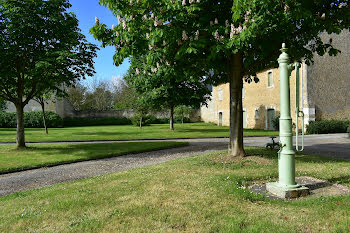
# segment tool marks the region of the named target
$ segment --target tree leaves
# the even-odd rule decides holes
[[[77,80],[83,78],[87,75],[91,76],[94,72],[93,63],[93,59],[96,55],[97,47],[86,41],[85,36],[81,34],[75,15],[66,11],[71,6],[67,0],[47,1],[40,0],[36,1],[24,1],[2,0],[0,7],[0,46],[1,50],[0,57],[0,96],[19,105],[25,105],[31,99],[36,96],[40,96],[51,91],[58,91],[62,84],[67,85],[73,84]],[[107,33],[103,36],[110,36]]]

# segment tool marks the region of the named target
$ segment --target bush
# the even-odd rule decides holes
[[[319,121],[311,121],[307,127],[307,134],[318,134],[337,133],[346,133],[347,131],[347,129],[350,123],[350,121],[332,120],[323,120]]]
[[[144,126],[149,126],[151,123],[152,118],[154,120],[151,115],[147,115],[142,117],[142,122],[141,125]],[[138,114],[137,116],[135,116],[131,119],[132,123],[134,126],[138,126],[139,128],[140,124],[140,118],[141,118]]]
[[[69,127],[86,126],[94,126],[113,125],[130,125],[132,124],[131,120],[125,117],[121,118],[64,118],[63,122],[65,127]]]
[[[174,122],[177,123],[182,123],[182,117],[180,116],[175,116],[174,118]],[[184,117],[183,122],[186,123],[191,123],[191,121],[188,117]]]
[[[156,122],[155,120],[152,124],[167,124],[171,121],[170,120],[169,118],[156,118]]]
[[[158,118],[153,115],[149,114],[151,115],[148,115],[150,122],[150,124],[166,124],[170,122],[169,118]]]
[[[16,120],[16,113],[14,113],[0,112],[0,127],[3,128],[16,128],[17,123]]]
[[[275,130],[279,131],[280,116],[275,117],[272,121],[272,124]]]
[[[44,127],[42,115],[42,112],[38,111],[36,112],[25,112],[24,115],[24,122],[25,128],[42,128]],[[16,128],[17,126],[17,122],[16,113],[11,113],[1,112],[0,115],[0,127],[3,128]],[[46,126],[50,128],[61,127],[63,126],[63,122],[61,117],[57,114],[53,112],[45,112],[46,118]]]

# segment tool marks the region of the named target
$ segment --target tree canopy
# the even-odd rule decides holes
[[[244,76],[249,82],[258,71],[275,66],[281,45],[284,41],[289,48],[289,53],[294,61],[304,59],[306,63],[312,62],[312,58],[315,53],[322,55],[328,52],[331,56],[340,52],[329,43],[322,41],[319,34],[324,31],[331,33],[339,33],[345,28],[349,28],[350,17],[347,0],[309,0],[305,1],[289,0],[237,0],[229,1],[207,0],[161,0],[157,1],[149,0],[100,0],[101,4],[109,8],[118,19],[118,25],[110,28],[96,20],[96,24],[91,30],[97,40],[102,41],[102,46],[114,45],[116,49],[114,60],[116,65],[121,64],[126,57],[144,55],[148,57],[147,63],[154,67],[158,63],[163,66],[173,59],[186,70],[196,73],[195,77],[208,76],[208,81],[214,84],[230,82],[230,155],[235,156],[244,156],[243,141],[242,99],[241,92]]]
[[[128,74],[125,78],[128,84],[135,89],[138,94],[143,97],[152,109],[158,110],[164,108],[169,109],[170,113],[170,130],[174,129],[173,121],[174,115],[174,108],[181,105],[197,107],[205,103],[209,99],[210,93],[205,81],[205,77],[199,78],[196,76],[191,76],[191,70],[185,70],[173,61],[169,62],[167,66],[161,66],[158,62],[154,68],[152,65],[147,65],[146,56],[141,56],[136,58],[134,56],[131,60],[131,66]]]
[[[33,98],[52,91],[57,93],[62,92],[62,85],[71,85],[77,80],[94,74],[93,59],[96,55],[97,47],[86,41],[85,37],[80,31],[77,18],[74,14],[66,11],[71,6],[67,0],[0,0],[0,98],[13,102],[17,110],[17,120],[18,124],[17,139],[18,147],[25,147],[23,119],[23,107]]]

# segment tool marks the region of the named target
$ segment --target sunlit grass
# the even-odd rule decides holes
[[[111,157],[131,153],[142,152],[186,145],[189,143],[175,142],[124,142],[122,143],[109,143],[87,144],[48,144],[31,146],[24,150],[16,150],[14,145],[6,146],[0,146],[0,173],[44,166],[55,165],[64,163]]]
[[[49,134],[46,136],[44,129],[26,129],[25,132],[27,141],[63,141],[86,140],[105,140],[128,139],[167,138],[185,138],[208,137],[229,137],[229,128],[224,126],[218,126],[213,124],[197,123],[190,123],[188,124],[175,124],[175,130],[173,131],[169,130],[169,125],[165,124],[147,126],[142,128],[130,125],[110,126],[97,126],[61,128],[49,129]],[[0,131],[0,142],[15,142],[16,136],[16,129],[4,129],[3,127]],[[270,131],[247,129],[244,132],[244,136],[278,135],[278,131]]]
[[[225,159],[227,151],[182,159],[161,164],[58,185],[11,195],[0,198],[0,232],[170,232],[334,232],[348,232],[350,223],[350,196],[311,198],[288,202],[267,199],[261,195],[253,194],[242,188],[251,183],[275,180],[277,176],[277,152],[256,148],[250,148],[246,150],[250,156],[233,162]],[[350,187],[350,162],[308,155],[298,155],[296,161],[297,175],[307,175],[322,179],[328,179]]]

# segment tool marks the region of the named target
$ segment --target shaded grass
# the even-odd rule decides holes
[[[234,232],[348,232],[350,223],[350,196],[310,198],[288,202],[267,199],[261,195],[250,193],[244,187],[254,181],[268,181],[275,180],[277,176],[277,152],[256,148],[247,148],[250,157],[232,162],[225,160],[226,151],[177,160],[157,165],[67,183],[11,195],[0,198],[0,231],[5,232],[26,232],[30,231],[45,232]],[[299,154],[296,159],[297,175],[307,175],[322,179],[330,179],[350,187],[350,178],[345,178],[350,172],[350,163],[346,161],[322,158],[316,156]]]
[[[8,146],[0,146],[0,173],[40,167],[45,166],[49,166],[66,163],[111,157],[131,153],[142,152],[173,147],[188,145],[188,143],[178,142],[123,142],[121,143],[76,144],[48,144],[31,146],[24,150],[16,150],[14,145]]]
[[[49,129],[49,133],[47,136],[43,129],[26,129],[25,132],[27,141],[63,141],[86,140],[107,140],[126,139],[157,138],[183,138],[206,137],[229,137],[229,128],[224,126],[218,126],[213,124],[199,123],[189,123],[187,124],[175,124],[175,130],[171,131],[168,124],[154,125],[144,127],[141,129],[137,127],[129,125],[109,126],[97,126],[61,128]],[[0,142],[15,142],[16,136],[16,129],[6,129],[2,128],[0,131]],[[262,130],[244,129],[244,135],[248,136],[278,135],[278,131],[266,131]]]

